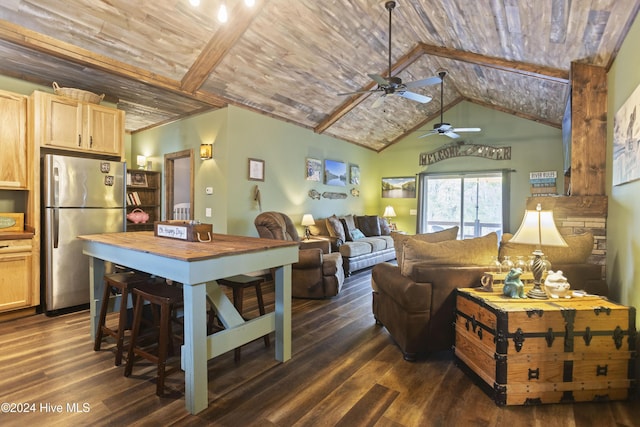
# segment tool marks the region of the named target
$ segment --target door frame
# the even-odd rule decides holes
[[[178,151],[179,152],[168,153],[164,155],[164,164],[165,178],[164,182],[165,200],[165,218],[171,219],[174,205],[174,179],[175,173],[174,168],[176,159],[189,158],[190,162],[190,187],[189,191],[190,197],[190,220],[194,220],[194,165],[195,167],[193,149]]]

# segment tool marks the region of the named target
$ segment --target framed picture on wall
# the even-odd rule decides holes
[[[256,181],[264,181],[265,173],[265,164],[264,160],[249,158],[248,161],[248,179]]]
[[[346,163],[338,161],[330,160],[324,160],[324,183],[328,185],[341,186],[346,186],[347,178],[347,172]]]
[[[615,186],[640,179],[640,152],[638,149],[638,142],[640,139],[640,120],[637,116],[640,112],[640,86],[638,86],[616,113],[614,117],[613,153],[612,174],[612,184]]]
[[[360,183],[360,171],[359,166],[354,164],[350,164],[349,167],[349,183],[353,185],[359,185]]]
[[[318,159],[312,158],[306,158],[305,167],[306,165],[306,180],[313,181],[317,181],[317,182],[321,181],[322,169],[322,161]]]
[[[381,198],[416,198],[416,176],[411,177],[402,177],[382,178],[382,191]]]

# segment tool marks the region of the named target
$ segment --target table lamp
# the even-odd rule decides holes
[[[560,234],[555,224],[552,211],[543,211],[540,204],[537,204],[536,210],[526,210],[523,221],[518,230],[510,240],[510,242],[516,243],[537,245],[533,253],[534,259],[532,267],[532,271],[534,278],[534,287],[527,293],[527,297],[537,299],[548,299],[546,292],[541,288],[542,278],[545,268],[545,264],[542,258],[543,254],[542,250],[542,246],[557,246],[564,247],[568,246]]]
[[[315,224],[315,221],[312,215],[313,214],[304,214],[301,223],[301,225],[305,227],[305,236],[306,240],[309,240],[310,236],[310,232],[309,227],[310,226]]]
[[[396,214],[394,209],[391,205],[387,205],[389,206],[386,206],[383,214],[383,218],[384,216],[390,224],[393,217],[396,217]]]

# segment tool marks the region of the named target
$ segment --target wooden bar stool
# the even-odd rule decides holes
[[[243,309],[243,299],[244,289],[250,287],[254,287],[258,303],[258,307],[260,315],[265,315],[265,309],[261,287],[262,283],[265,281],[263,277],[244,275],[237,275],[217,280],[218,284],[230,287],[233,293],[233,302],[234,306],[241,316],[242,315]],[[239,362],[240,358],[241,347],[239,347],[234,350],[234,360]],[[269,347],[270,343],[269,334],[263,336],[265,347]]]
[[[181,288],[163,283],[145,283],[135,287],[132,294],[136,297],[131,337],[129,345],[127,362],[124,375],[128,377],[131,375],[135,356],[137,355],[157,364],[157,381],[156,392],[157,396],[163,396],[165,376],[166,361],[169,348],[173,348],[172,312],[175,307],[183,302],[183,294]],[[160,310],[159,326],[157,325],[158,339],[157,354],[153,354],[148,350],[138,345],[140,326],[142,319],[145,300]]]
[[[102,298],[98,323],[94,345],[94,351],[99,351],[105,334],[114,337],[116,341],[116,347],[115,366],[121,365],[122,359],[124,337],[124,333],[127,328],[127,306],[132,289],[137,285],[143,283],[149,279],[147,275],[130,272],[122,272],[120,273],[106,274],[104,277],[104,290]],[[117,330],[106,325],[106,318],[110,297],[112,293],[119,293],[121,296]]]

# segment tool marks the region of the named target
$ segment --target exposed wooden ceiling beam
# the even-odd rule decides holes
[[[194,92],[200,88],[215,68],[222,60],[228,52],[246,31],[268,1],[268,0],[257,2],[250,10],[239,1],[231,14],[231,19],[224,25],[220,26],[214,35],[205,46],[196,60],[191,66],[187,73],[182,77],[181,86],[182,90],[189,92]]]
[[[314,131],[317,133],[322,133],[342,117],[347,114],[350,110],[354,108],[367,98],[371,94],[367,93],[362,93],[364,94],[355,95],[349,98],[346,102],[342,104],[329,116],[315,127]],[[419,58],[422,54],[420,45],[416,45],[413,49],[399,59],[391,68],[391,74],[396,75],[405,69]],[[373,81],[360,89],[364,91],[371,90],[377,85]],[[389,70],[386,70],[379,74],[385,76]]]
[[[424,54],[441,57],[488,67],[504,71],[561,83],[569,84],[569,71],[545,66],[506,60],[501,58],[491,57],[475,53],[420,43],[419,45]]]
[[[180,84],[176,81],[110,58],[100,55],[53,38],[30,30],[5,20],[0,20],[0,39],[16,44],[23,47],[83,66],[90,67],[115,75],[146,83],[152,86],[177,93],[209,104],[214,107],[221,108],[227,105],[227,100],[212,94],[199,93],[195,95],[180,89]]]

